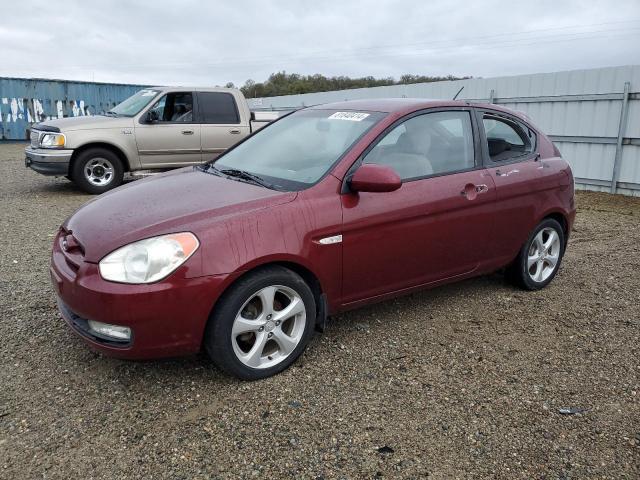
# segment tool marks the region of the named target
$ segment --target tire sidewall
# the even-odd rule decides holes
[[[100,194],[110,190],[122,184],[124,173],[123,165],[119,157],[114,153],[106,149],[92,148],[81,153],[74,161],[70,177],[84,191],[91,194]],[[105,158],[109,160],[114,167],[114,177],[112,181],[104,187],[97,186],[89,182],[84,175],[84,169],[87,163],[95,158]]]
[[[220,298],[208,322],[204,339],[205,347],[211,359],[220,369],[229,374],[245,380],[255,380],[265,378],[281,372],[294,363],[304,350],[313,335],[316,319],[316,304],[312,291],[303,279],[295,273],[285,268],[269,268],[249,274],[247,278],[241,279],[234,285]],[[306,310],[305,330],[300,341],[294,350],[286,359],[270,368],[262,369],[257,369],[246,366],[237,358],[232,345],[231,334],[233,323],[238,312],[248,299],[261,289],[272,285],[283,285],[296,291],[302,299]]]
[[[532,290],[538,290],[544,288],[554,279],[560,268],[565,249],[565,235],[562,226],[554,219],[548,218],[543,221],[533,230],[522,249],[519,256],[519,273],[522,282],[527,289]],[[553,228],[559,236],[560,242],[560,251],[558,261],[554,270],[548,278],[541,282],[536,282],[530,277],[527,266],[528,253],[530,249],[531,244],[540,231],[546,228]]]

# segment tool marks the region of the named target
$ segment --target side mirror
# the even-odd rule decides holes
[[[146,115],[146,123],[154,123],[158,122],[159,119],[157,111],[153,110],[149,110]]]
[[[402,181],[397,173],[391,168],[386,166],[373,164],[362,164],[355,172],[349,181],[349,185],[352,191],[359,192],[389,192],[397,190],[401,187]]]

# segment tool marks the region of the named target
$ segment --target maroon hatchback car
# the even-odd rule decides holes
[[[84,205],[62,225],[53,245],[51,273],[62,314],[70,326],[94,348],[109,355],[134,359],[163,357],[194,353],[204,347],[221,370],[244,379],[264,378],[288,367],[303,351],[315,329],[323,327],[328,315],[416,290],[505,269],[510,278],[525,289],[536,290],[548,285],[558,271],[575,215],[573,178],[570,168],[549,139],[520,113],[491,105],[409,99],[390,99],[336,103],[304,109],[283,117],[232,148],[213,163],[185,168],[123,186]]]

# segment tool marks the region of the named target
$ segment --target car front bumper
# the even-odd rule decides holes
[[[74,150],[36,149],[28,146],[25,150],[25,166],[32,169],[37,172],[46,175],[64,176],[69,174],[69,164]]]
[[[147,359],[187,355],[199,351],[207,321],[214,304],[230,279],[229,275],[184,278],[186,269],[179,269],[163,281],[152,284],[137,285],[108,282],[101,278],[97,264],[83,261],[81,251],[64,251],[62,247],[62,235],[58,234],[54,242],[50,270],[52,282],[57,296],[60,313],[72,330],[94,349],[110,356],[129,359]],[[95,334],[88,325],[88,320],[129,327],[132,333],[130,341],[122,342],[110,340]]]

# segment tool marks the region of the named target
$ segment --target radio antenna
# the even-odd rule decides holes
[[[456,99],[461,92],[464,88],[464,86],[462,86],[455,95],[452,100],[456,100]]]

